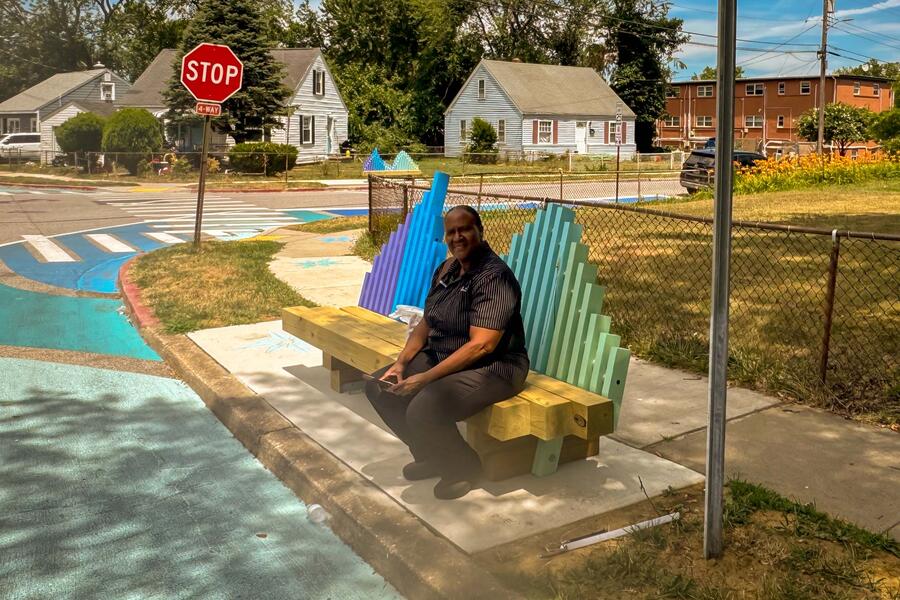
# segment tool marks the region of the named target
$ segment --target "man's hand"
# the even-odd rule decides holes
[[[412,396],[418,393],[429,381],[428,377],[424,374],[416,374],[402,380],[399,380],[397,384],[388,389],[388,391],[394,394],[402,396]]]
[[[380,379],[385,380],[395,379],[398,384],[404,382],[404,373],[406,365],[399,362],[395,362],[384,374]]]

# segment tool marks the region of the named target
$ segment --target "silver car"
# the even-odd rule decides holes
[[[41,153],[41,137],[39,133],[15,133],[8,134],[0,138],[0,160],[15,160],[22,159],[27,160],[40,159]]]

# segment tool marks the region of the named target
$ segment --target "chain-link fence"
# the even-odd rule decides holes
[[[843,232],[737,221],[733,230],[731,278],[729,377],[740,384],[823,402],[845,413],[869,412],[894,421],[900,416],[900,236]],[[634,206],[566,200],[562,203],[575,209],[577,221],[584,226],[582,240],[589,248],[589,259],[599,266],[599,282],[607,288],[604,311],[612,317],[615,330],[636,355],[703,372],[707,370],[712,248],[712,220]],[[536,209],[558,199],[472,192],[454,187],[447,193],[446,206],[465,204],[480,207],[488,241],[499,254],[507,252],[512,236],[535,218]],[[400,180],[370,179],[370,229],[377,243],[382,243],[407,211],[416,205],[426,188]]]

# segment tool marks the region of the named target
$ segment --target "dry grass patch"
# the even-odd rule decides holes
[[[794,503],[760,486],[738,481],[730,483],[726,503],[726,546],[723,558],[707,562],[702,557],[703,517],[703,486],[697,486],[580,523],[565,530],[548,532],[482,553],[478,558],[525,598],[564,600],[574,599],[669,598],[692,600],[810,600],[822,598],[854,600],[895,600],[900,597],[900,547],[895,540],[868,532],[815,511],[811,506]],[[621,540],[602,543],[548,559],[538,558],[544,547],[601,529],[613,529],[676,510],[682,514],[681,521],[638,532]]]
[[[286,227],[287,229],[312,233],[319,233],[324,234],[328,233],[343,232],[358,229],[368,228],[368,216],[352,216],[350,217],[339,217],[315,221]]]
[[[201,329],[257,322],[279,318],[281,309],[287,306],[310,306],[314,305],[272,274],[267,265],[283,244],[277,242],[248,240],[235,242],[206,242],[198,253],[190,244],[183,244],[158,250],[142,256],[135,262],[132,273],[135,283],[141,288],[143,299],[154,312],[169,333],[184,333]]]

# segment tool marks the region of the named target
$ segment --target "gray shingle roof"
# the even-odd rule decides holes
[[[0,112],[35,112],[48,103],[64,95],[105,72],[106,68],[81,71],[69,72],[56,74],[48,78],[18,94],[0,103]]]
[[[484,60],[483,64],[523,114],[543,114],[576,116],[615,115],[617,102],[622,102],[622,115],[628,117],[635,117],[634,113],[615,93],[593,68]]]
[[[163,49],[134,83],[129,91],[124,94],[115,102],[116,106],[152,108],[165,108],[166,106],[162,93],[173,73],[173,65],[177,52],[173,49]],[[291,90],[295,90],[315,59],[321,52],[319,48],[285,48],[283,49],[274,49],[270,52],[274,58],[286,66],[283,81]]]
[[[71,105],[75,105],[81,108],[82,110],[106,117],[111,115],[115,110],[115,105],[111,102],[92,101],[78,100],[74,100],[65,103],[61,106],[52,112],[47,114],[42,119],[46,120],[52,117],[53,115]]]

